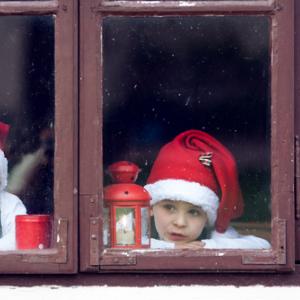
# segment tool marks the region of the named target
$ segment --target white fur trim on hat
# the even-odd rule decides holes
[[[148,184],[144,187],[150,194],[152,198],[149,204],[154,205],[160,201],[165,200],[184,201],[200,207],[206,212],[208,219],[208,225],[213,226],[215,222],[217,214],[217,210],[219,205],[219,198],[216,193],[207,187],[195,182],[190,182],[185,180],[177,179],[168,179],[164,180],[160,180],[152,184]]]
[[[0,192],[2,191],[6,188],[7,184],[7,159],[6,159],[2,150],[0,150]]]

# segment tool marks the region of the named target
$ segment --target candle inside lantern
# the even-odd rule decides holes
[[[129,208],[117,208],[116,211],[118,221],[116,223],[116,243],[119,245],[131,245],[135,244],[135,240],[134,223],[135,223],[134,216],[134,210]]]

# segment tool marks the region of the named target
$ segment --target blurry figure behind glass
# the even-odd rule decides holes
[[[0,250],[13,250],[16,248],[15,233],[15,219],[16,215],[21,215],[26,214],[26,210],[21,200],[16,196],[12,194],[5,191],[7,183],[7,160],[5,156],[3,151],[6,138],[9,130],[9,126],[1,122],[0,123]]]
[[[44,128],[40,134],[40,146],[33,152],[25,154],[16,165],[12,168],[9,178],[7,190],[12,193],[16,194],[22,198],[30,214],[41,213],[53,213],[53,157],[54,147],[53,128]]]

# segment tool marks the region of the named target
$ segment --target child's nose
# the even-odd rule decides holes
[[[186,226],[186,218],[184,214],[177,214],[174,220],[174,224],[179,227],[183,227]]]

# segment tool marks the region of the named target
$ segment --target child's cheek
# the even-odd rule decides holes
[[[153,217],[154,215],[153,211],[153,207],[151,207],[150,210],[150,216]]]

